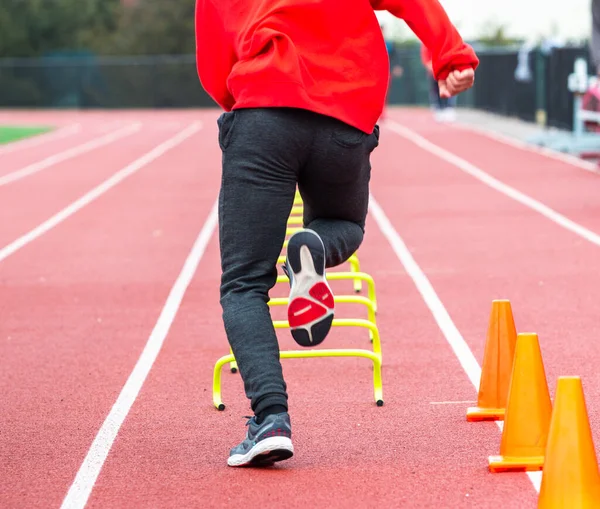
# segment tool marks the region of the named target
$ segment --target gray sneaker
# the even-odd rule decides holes
[[[276,462],[292,458],[294,451],[291,436],[291,426],[289,414],[285,413],[268,415],[260,425],[256,423],[256,417],[251,417],[247,423],[248,428],[245,440],[231,450],[227,465],[234,467],[251,466],[269,466]]]

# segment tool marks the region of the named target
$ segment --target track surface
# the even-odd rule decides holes
[[[500,432],[495,423],[468,424],[464,410],[477,396],[465,354],[457,356],[449,344],[452,322],[480,364],[491,299],[511,298],[518,329],[539,333],[552,395],[557,375],[582,375],[596,444],[600,444],[600,379],[596,376],[600,353],[597,308],[600,296],[599,246],[457,167],[455,156],[598,235],[600,177],[569,164],[499,142],[488,136],[434,123],[426,110],[395,110],[382,128],[381,146],[373,154],[373,210],[360,256],[362,268],[375,278],[380,309],[378,318],[383,350],[384,408],[373,405],[369,362],[353,359],[284,361],[297,454],[291,461],[269,470],[233,470],[225,466],[228,449],[242,438],[248,407],[238,375],[223,372],[223,396],[228,409],[218,413],[210,402],[214,360],[228,352],[218,304],[219,260],[213,208],[218,193],[220,162],[216,125],[217,112],[0,113],[0,122],[54,124],[64,134],[0,153],[0,178],[27,168],[40,168],[0,187],[0,359],[0,465],[0,507],[233,507],[237,506],[310,507],[536,507],[536,481],[523,474],[490,475],[487,470],[487,456],[498,452]],[[131,405],[116,401],[148,341],[161,347],[155,361],[141,361],[149,370],[140,391],[127,392]],[[180,304],[166,301],[202,228],[197,270],[184,269],[192,278]],[[325,347],[366,346],[364,333],[334,330]],[[69,150],[131,126],[122,137],[66,158]],[[93,198],[80,199],[125,168],[136,170]],[[175,319],[166,323],[164,343],[156,343],[155,326],[165,308]],[[448,311],[451,322],[437,323],[431,311]],[[288,333],[281,331],[281,348],[296,348]],[[411,264],[398,241],[404,242],[417,265]],[[423,280],[429,280],[434,292],[421,294]],[[65,209],[67,215],[54,223],[47,221]],[[339,315],[354,316],[353,307],[345,306]],[[337,293],[349,293],[350,287],[337,283]],[[277,286],[273,295],[283,296],[286,288]],[[111,409],[122,417],[113,422]]]

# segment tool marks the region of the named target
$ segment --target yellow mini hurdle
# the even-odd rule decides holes
[[[280,359],[299,358],[349,357],[357,357],[369,359],[373,362],[373,380],[374,398],[377,406],[384,406],[381,371],[382,361],[380,338],[377,326],[368,320],[362,319],[334,319],[331,327],[361,327],[369,330],[373,337],[373,351],[361,349],[332,349],[310,350],[292,350],[280,352]],[[235,362],[235,357],[231,354],[222,357],[215,363],[213,378],[213,404],[219,410],[224,410],[225,406],[222,400],[222,387],[221,378],[222,368],[225,364]],[[273,321],[275,329],[289,328],[288,321]]]
[[[376,315],[374,302],[362,296],[346,295],[337,295],[333,297],[336,304],[362,304],[367,310],[367,320],[375,325],[376,325]],[[269,303],[269,307],[286,306],[289,304],[289,298],[272,298]],[[370,339],[373,340],[373,335],[370,331]]]
[[[334,300],[335,304],[362,304],[367,310],[367,320],[376,326],[376,305],[369,299],[361,296],[347,295],[335,295]],[[289,298],[272,298],[268,304],[270,307],[283,306],[287,306],[289,303]],[[237,372],[237,364],[235,360],[230,362],[230,370],[233,374]],[[370,341],[374,342],[374,337],[373,333],[370,329],[369,334]],[[233,354],[232,350],[230,348],[230,354]]]
[[[381,344],[379,331],[376,324],[377,304],[374,280],[370,275],[360,271],[358,257],[355,253],[348,261],[351,267],[351,272],[327,272],[326,277],[328,281],[352,280],[355,292],[361,292],[363,281],[367,287],[367,297],[352,295],[340,295],[334,296],[334,303],[339,304],[356,304],[364,306],[367,311],[367,319],[345,318],[334,319],[331,327],[358,327],[369,331],[369,338],[372,345],[372,350],[354,348],[350,349],[312,349],[280,351],[280,359],[301,358],[318,358],[351,357],[365,358],[371,360],[373,364],[373,384],[374,398],[378,407],[383,405],[383,392],[381,372],[382,362]],[[222,369],[224,365],[229,363],[231,372],[235,373],[237,369],[237,364],[230,348],[230,353],[218,359],[214,367],[213,380],[213,404],[219,410],[224,410],[225,406],[222,400]],[[293,214],[303,214],[303,205],[299,193],[297,192],[286,232],[286,236],[302,230],[292,225],[302,225],[302,218],[293,218]],[[289,304],[289,298],[272,298],[269,302],[269,307],[285,306]],[[287,321],[273,320],[274,329],[283,329],[291,327]],[[290,283],[286,275],[279,275],[275,283]],[[281,254],[278,260],[278,264],[285,263],[285,255]],[[288,242],[286,238],[283,248],[287,248]]]
[[[375,283],[373,279],[369,274],[362,272],[326,272],[326,279],[329,281],[352,280],[353,281],[357,279],[366,283],[368,288],[367,298],[372,302],[375,312],[377,312],[377,300],[375,290]],[[286,275],[278,275],[276,283],[288,283],[289,281]]]

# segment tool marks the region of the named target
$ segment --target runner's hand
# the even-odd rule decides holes
[[[458,94],[472,87],[474,82],[474,69],[466,69],[462,71],[452,71],[445,80],[438,80],[440,95],[441,98],[449,98]]]

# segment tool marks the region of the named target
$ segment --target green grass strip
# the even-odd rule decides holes
[[[48,132],[52,129],[48,127],[36,127],[14,126],[4,126],[0,125],[0,145],[16,141],[33,136]]]

